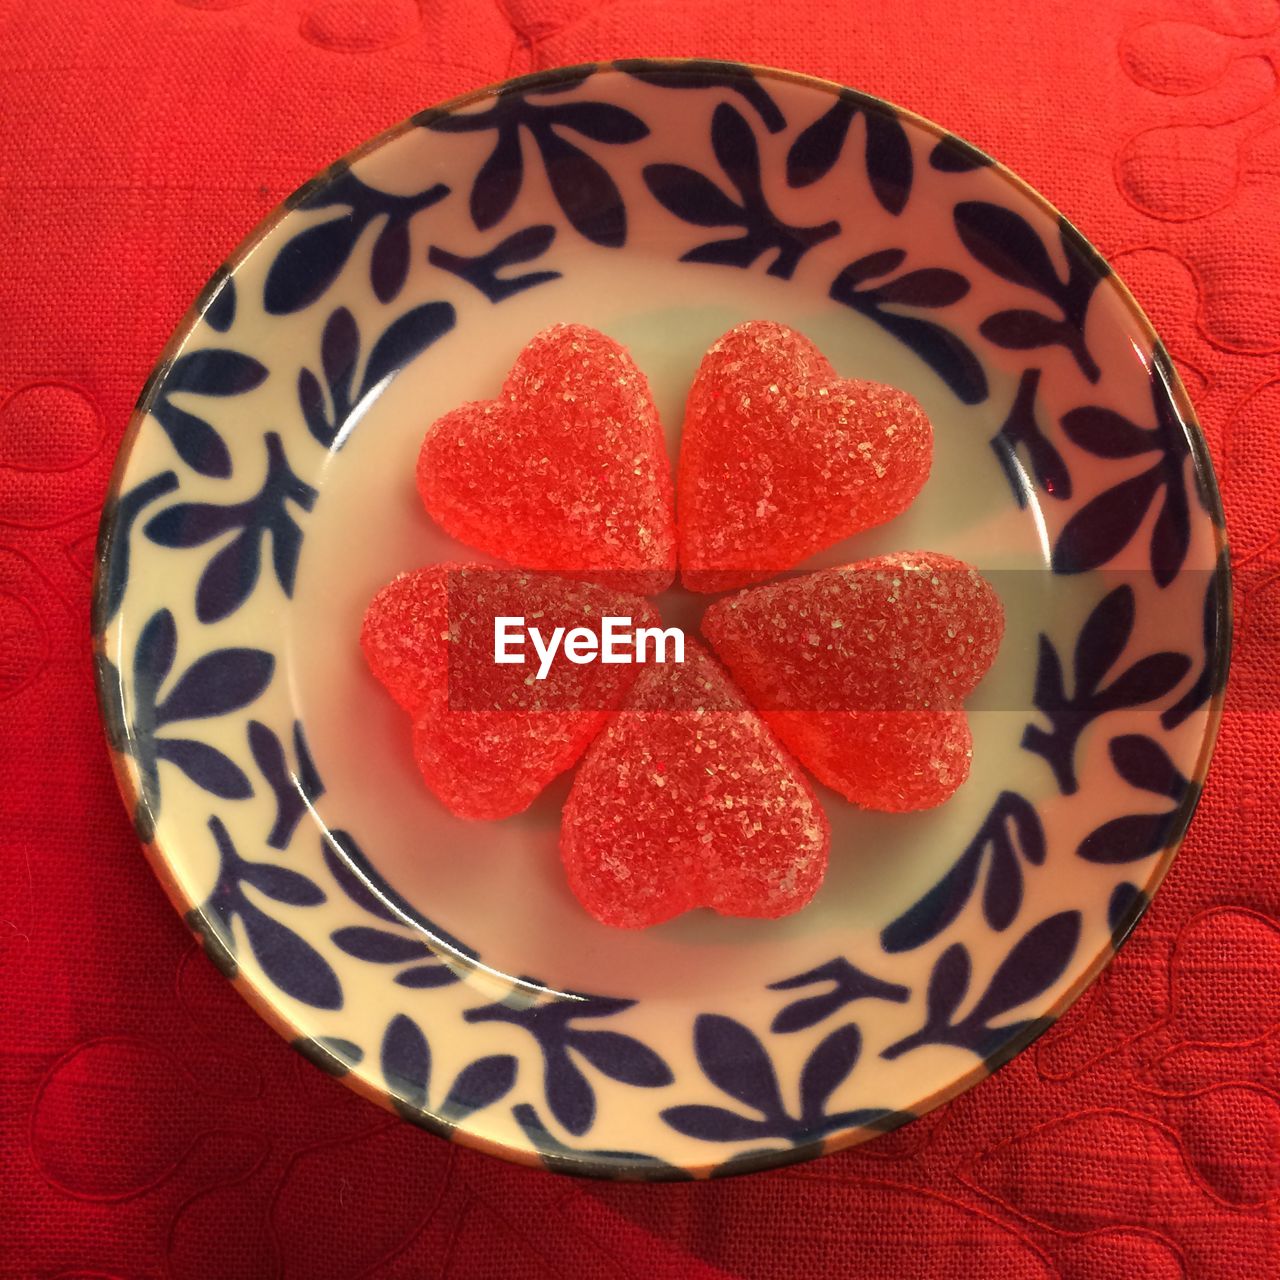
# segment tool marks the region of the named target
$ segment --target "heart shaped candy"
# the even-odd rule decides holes
[[[830,837],[825,816],[798,768],[712,658],[692,640],[687,640],[684,663],[646,667],[623,707],[589,749],[576,775],[562,819],[561,854],[571,887],[588,911],[605,924],[636,929],[665,921],[692,908],[706,905],[725,915],[776,918],[798,910],[813,897],[825,873]]]
[[[578,664],[565,659],[562,647],[541,680],[537,653],[528,653],[524,664],[497,664],[494,660],[494,618],[525,617],[548,638],[555,627],[584,627],[598,634],[604,616],[631,617],[637,627],[655,625],[658,616],[646,602],[598,586],[537,574],[472,565],[443,564],[401,575],[377,594],[366,612],[360,643],[371,671],[413,719],[414,755],[428,787],[455,816],[471,819],[498,819],[523,811],[554,778],[573,765],[620,703],[639,673],[635,665]]]
[[[893,811],[932,807],[949,797],[968,776],[972,742],[962,704],[994,662],[1004,630],[1003,608],[994,590],[970,565],[935,552],[897,553],[748,590],[709,606],[701,630],[780,739],[824,783],[863,807]]]
[[[680,456],[678,494],[682,580],[694,591],[716,592],[762,580],[857,532],[889,520],[906,509],[928,478],[932,457],[932,428],[921,406],[905,392],[875,383],[841,379],[817,347],[801,334],[774,322],[753,321],[738,325],[718,340],[705,355],[687,400]]]
[[[670,584],[674,575],[676,547],[670,470],[658,417],[644,376],[618,342],[583,325],[558,325],[535,336],[521,352],[496,400],[466,404],[437,420],[427,432],[418,461],[417,484],[428,513],[449,535],[506,563],[582,578],[641,594],[655,594]]]

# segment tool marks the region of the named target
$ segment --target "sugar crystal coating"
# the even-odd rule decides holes
[[[859,531],[887,521],[904,511],[927,481],[932,459],[932,428],[920,404],[906,392],[876,383],[842,379],[814,344],[797,332],[774,322],[750,321],[732,328],[707,351],[688,396],[680,454],[678,491],[680,560],[684,585],[698,591],[717,592],[766,578]]]
[[[695,641],[687,641],[685,663],[647,666],[623,707],[589,749],[575,777],[562,819],[561,854],[571,887],[588,911],[604,924],[635,929],[659,923],[695,907],[707,906],[724,915],[775,918],[797,911],[813,897],[825,874],[829,843],[827,820],[799,769],[713,659]]]
[[[671,584],[677,555],[672,484],[663,436],[646,379],[620,343],[583,325],[557,325],[535,336],[520,353],[496,400],[466,404],[438,419],[427,432],[418,460],[417,484],[428,513],[449,535],[506,563],[583,578],[642,594],[655,594]]]
[[[994,661],[1003,633],[1004,613],[996,592],[970,565],[934,552],[892,554],[747,590],[712,604],[703,616],[702,632],[783,743],[823,782],[863,807],[893,811],[931,807],[949,797],[968,776],[972,744],[962,705]]]
[[[544,628],[584,626],[597,631],[604,615],[632,617],[637,626],[655,625],[658,616],[645,601],[593,585],[537,574],[472,565],[442,564],[401,575],[377,594],[366,612],[360,643],[371,671],[413,720],[414,755],[428,787],[455,816],[473,819],[496,819],[523,811],[553,778],[573,765],[626,694],[639,670],[633,665],[573,664],[559,654],[545,680],[534,679],[534,665],[498,665],[493,662],[493,619],[498,616],[523,616]]]

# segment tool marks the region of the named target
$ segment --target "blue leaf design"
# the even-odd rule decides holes
[[[1001,791],[979,829],[953,866],[927,893],[881,932],[881,945],[890,953],[912,950],[937,937],[958,917],[976,888],[984,862],[988,866],[983,905],[986,922],[998,932],[1010,926],[1022,901],[1022,876],[1020,858],[1032,865],[1042,865],[1046,851],[1043,827],[1035,807],[1017,792]]]
[[[683,1104],[664,1109],[660,1114],[666,1124],[686,1136],[706,1141],[721,1142],[742,1141],[768,1135],[768,1124],[758,1119],[753,1119],[728,1109],[708,1104]]]
[[[214,795],[226,799],[247,799],[253,794],[253,788],[247,776],[238,766],[220,751],[204,743],[191,739],[162,737],[155,740],[154,753],[156,761],[166,761],[175,765],[197,785]]]
[[[965,247],[976,260],[1000,278],[1045,297],[1061,311],[1061,319],[1030,310],[1010,310],[988,318],[979,329],[994,344],[1018,350],[1057,345],[1065,346],[1089,381],[1097,383],[1101,374],[1084,338],[1086,314],[1095,289],[1106,274],[1105,264],[1083,243],[1066,222],[1059,220],[1059,238],[1070,267],[1066,281],[1061,280],[1045,245],[1032,225],[1011,209],[984,201],[963,201],[953,210],[954,225]]]
[[[777,1115],[785,1111],[772,1063],[760,1040],[746,1026],[724,1015],[701,1014],[695,1021],[695,1051],[700,1066],[709,1080],[728,1095],[768,1116]]]
[[[758,145],[747,121],[734,107],[723,102],[715,108],[712,121],[712,147],[719,164],[740,195],[735,202],[705,176],[682,165],[652,164],[644,168],[643,177],[654,198],[677,217],[700,226],[735,226],[743,228],[742,236],[701,245],[684,254],[681,260],[747,268],[769,251],[775,254],[766,274],[790,280],[803,256],[815,246],[837,235],[841,224],[831,221],[818,226],[802,227],[784,223],[770,208],[763,191]]]
[[[454,327],[456,312],[450,303],[432,302],[412,309],[392,323],[376,342],[369,356],[360,393],[362,399]]]
[[[538,224],[514,233],[485,253],[470,257],[453,253],[436,246],[429,248],[428,259],[431,264],[459,277],[480,291],[492,303],[497,303],[526,290],[562,277],[560,272],[551,270],[526,273],[503,279],[497,274],[507,267],[536,259],[548,250],[556,234],[555,228],[548,224]]]
[[[748,66],[718,61],[690,60],[677,65],[641,59],[623,59],[613,63],[618,69],[647,84],[673,90],[719,89],[737,94],[756,111],[769,133],[776,134],[786,127],[785,117],[762,83],[757,80]]]
[[[492,1055],[472,1062],[459,1073],[440,1108],[441,1116],[454,1123],[464,1117],[493,1104],[508,1094],[516,1082],[518,1060],[510,1055]]]
[[[673,1083],[674,1077],[670,1069],[660,1056],[647,1046],[633,1037],[610,1031],[576,1031],[565,1041],[598,1070],[613,1079],[625,1084],[641,1087],[660,1087]]]
[[[419,1112],[426,1111],[431,1069],[431,1056],[427,1040],[417,1023],[405,1015],[397,1014],[389,1023],[384,1033],[380,1054],[380,1064],[383,1077],[396,1102],[398,1109]]]
[[[162,725],[178,721],[219,716],[247,705],[258,698],[270,682],[274,669],[275,657],[266,651],[247,648],[229,648],[211,652],[197,659],[178,681],[171,692],[156,708],[156,724]]]
[[[449,194],[449,188],[438,183],[415,195],[397,196],[369,187],[347,171],[306,191],[292,206],[298,209],[334,209],[336,216],[298,232],[285,243],[270,266],[264,285],[264,307],[272,315],[290,314],[313,304],[332,286],[347,263],[364,230],[378,219],[384,219],[371,257],[370,278],[376,296],[385,304],[398,295],[407,277],[409,258],[408,221],[416,214],[433,206]]]
[[[1042,372],[1038,367],[1023,371],[1008,415],[990,443],[1008,478],[1016,501],[1024,509],[1032,499],[1028,477],[1019,459],[1019,452],[1024,453],[1030,465],[1032,476],[1040,492],[1059,500],[1068,500],[1073,493],[1070,472],[1058,449],[1045,434],[1038,420],[1035,406]]]
[[[236,314],[236,288],[234,277],[221,268],[215,278],[215,287],[204,309],[203,318],[209,326],[219,333],[225,333],[232,327]]]
[[[954,332],[935,322],[885,308],[906,306],[932,308],[949,306],[968,292],[969,282],[957,273],[941,268],[920,269],[877,284],[867,283],[897,271],[906,258],[905,250],[891,249],[871,253],[845,267],[830,285],[829,297],[868,318],[916,353],[965,404],[981,403],[990,393],[984,369],[968,346]]]
[[[308,806],[324,793],[324,787],[316,772],[307,750],[301,722],[295,721],[293,737],[297,768],[295,773],[290,770],[282,742],[268,726],[256,720],[250,720],[247,731],[249,744],[255,762],[275,797],[276,817],[266,840],[269,846],[280,850],[287,847]]]
[[[816,1125],[822,1120],[831,1097],[847,1079],[856,1065],[861,1053],[862,1039],[857,1025],[847,1024],[831,1032],[811,1053],[801,1073],[800,1082],[801,1117],[807,1123]]]
[[[133,529],[143,510],[154,501],[179,487],[177,474],[170,470],[152,477],[116,498],[109,498],[104,508],[101,524],[103,532],[97,555],[101,571],[100,585],[94,599],[92,624],[95,634],[100,634],[119,609],[128,583],[130,563],[130,541]]]
[[[878,999],[901,1004],[909,998],[909,988],[881,980],[866,973],[843,957],[837,957],[808,971],[769,985],[768,990],[783,991],[830,983],[827,991],[797,1000],[783,1008],[774,1018],[770,1029],[775,1033],[791,1033],[816,1025],[853,1002],[864,999]]]
[[[359,959],[380,964],[397,964],[412,960],[421,960],[432,955],[429,948],[419,940],[384,930],[365,926],[352,926],[337,930],[332,936],[333,941],[341,950]]]
[[[1103,686],[1102,682],[1113,669],[1131,638],[1135,606],[1132,588],[1124,584],[1110,592],[1096,606],[1077,639],[1074,656],[1074,691],[1068,694],[1058,653],[1050,639],[1042,633],[1033,702],[1050,723],[1049,731],[1033,723],[1025,729],[1021,746],[1043,757],[1050,766],[1063,795],[1073,794],[1078,788],[1074,763],[1076,744],[1086,727],[1101,716],[1123,708],[1154,702],[1171,692],[1192,668],[1189,656],[1168,650],[1145,656]]]
[[[284,903],[297,906],[316,906],[326,901],[326,895],[315,883],[300,873],[284,867],[265,863],[252,863],[245,861],[239,870],[240,879],[272,899]]]

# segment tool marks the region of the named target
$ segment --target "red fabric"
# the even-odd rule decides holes
[[[1152,1278],[1280,1275],[1280,800],[1276,787],[1280,550],[1274,492],[1280,480],[1280,146],[1276,0],[1142,0],[1027,6],[1019,0],[918,0],[914,3],[741,0],[183,0],[0,0],[0,782],[0,1275],[7,1277],[718,1277],[831,1276]],[[109,467],[138,387],[184,309],[224,254],[286,193],[351,146],[423,105],[511,73],[605,56],[709,54],[798,68],[859,86],[934,118],[1003,159],[1063,209],[1110,258],[1164,332],[1198,404],[1223,481],[1237,574],[1237,645],[1230,706],[1202,807],[1169,881],[1117,964],[1056,1029],[991,1081],[919,1123],[859,1150],[794,1169],[716,1184],[639,1187],[574,1183],[459,1150],[391,1119],[293,1056],[198,954],[138,851],[112,782],[92,700],[87,603],[93,536]]]

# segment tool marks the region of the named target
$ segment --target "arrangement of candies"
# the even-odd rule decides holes
[[[621,345],[584,325],[558,325],[538,335],[524,348],[495,400],[464,405],[433,423],[422,446],[416,480],[426,511],[452,537],[516,569],[450,562],[402,575],[377,594],[366,613],[360,642],[372,672],[412,718],[414,755],[429,788],[455,816],[491,821],[523,811],[556,776],[579,764],[562,817],[561,855],[570,885],[587,910],[605,924],[638,929],[702,906],[727,915],[776,918],[803,908],[821,885],[830,849],[827,817],[799,765],[855,805],[900,813],[944,802],[967,778],[973,745],[963,704],[994,661],[1004,628],[1000,599],[973,567],[935,552],[898,553],[750,587],[906,509],[926,482],[932,459],[931,423],[912,396],[884,385],[841,379],[811,341],[780,324],[755,320],[733,328],[707,351],[688,397],[679,457],[678,513],[658,416],[645,377]],[[613,616],[659,630],[658,612],[646,599],[672,585],[678,560],[683,586],[704,593],[734,592],[709,604],[700,628],[711,651],[686,636],[682,662],[586,662],[569,641]],[[494,620],[529,619],[566,643],[542,668],[495,662]]]

